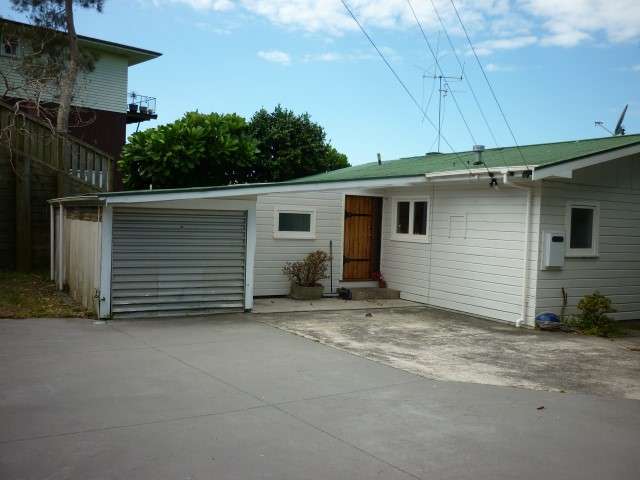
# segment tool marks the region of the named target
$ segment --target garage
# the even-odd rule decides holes
[[[245,289],[247,216],[246,211],[146,208],[114,208],[112,221],[111,308],[113,318],[122,319],[131,318],[199,315],[244,310]]]

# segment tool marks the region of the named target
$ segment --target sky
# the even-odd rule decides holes
[[[77,10],[76,26],[78,33],[161,52],[160,58],[129,68],[129,89],[157,98],[158,121],[142,123],[141,129],[173,121],[188,111],[237,113],[248,118],[261,107],[271,110],[277,103],[298,113],[306,112],[326,129],[328,140],[354,164],[375,161],[378,151],[384,160],[422,154],[437,149],[438,106],[438,82],[433,75],[461,76],[463,80],[449,80],[443,103],[441,152],[470,150],[475,143],[493,147],[528,144],[607,136],[607,132],[593,125],[598,119],[612,130],[625,103],[630,106],[624,123],[628,133],[640,133],[640,0],[465,0],[345,0],[412,96],[407,93],[338,0],[105,0],[104,12]],[[514,135],[504,121],[462,28],[463,24]],[[0,6],[0,15],[20,20],[4,0]],[[483,117],[474,99],[474,93],[487,121]],[[456,17],[454,3],[463,23]]]

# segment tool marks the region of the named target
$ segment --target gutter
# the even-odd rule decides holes
[[[524,179],[527,172],[532,172],[534,168],[527,168],[523,166],[516,166],[507,168],[503,167],[497,168],[472,168],[465,170],[430,173],[425,174],[427,181],[431,183],[452,182],[467,182],[485,180],[496,178],[502,175],[504,176],[508,174],[511,176],[519,175]]]
[[[534,185],[530,184],[526,185],[522,185],[511,182],[508,173],[503,173],[503,185],[527,191],[525,222],[525,232],[523,258],[522,298],[522,307],[520,319],[516,320],[516,326],[521,327],[523,322],[526,324],[526,319],[529,302],[528,293],[529,287],[529,283],[531,239],[531,216],[533,193],[533,189]]]

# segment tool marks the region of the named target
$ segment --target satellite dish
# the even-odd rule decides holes
[[[628,103],[624,108],[621,114],[617,123],[614,131],[614,135],[624,135],[625,133],[625,129],[622,124],[626,113],[628,108]]]

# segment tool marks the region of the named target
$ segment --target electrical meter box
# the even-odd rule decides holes
[[[544,250],[542,269],[562,268],[564,266],[565,254],[565,232],[561,231],[557,231],[553,232],[543,232]]]

